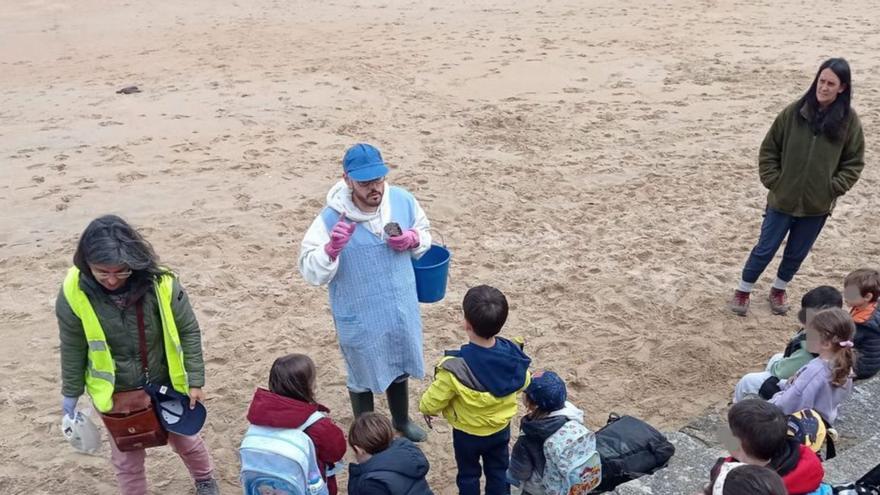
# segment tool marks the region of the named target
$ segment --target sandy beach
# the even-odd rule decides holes
[[[600,427],[610,411],[636,415],[665,428],[680,426],[706,408],[727,401],[739,376],[760,366],[797,328],[796,316],[774,317],[765,299],[778,259],[759,282],[749,317],[735,317],[725,307],[757,235],[766,194],[757,177],[757,148],[777,112],[807,89],[821,60],[844,55],[853,67],[854,105],[865,127],[867,165],[859,183],[843,198],[789,291],[793,301],[820,283],[838,286],[851,269],[880,264],[877,200],[880,111],[880,32],[877,1],[859,0],[826,4],[740,0],[464,2],[256,0],[248,1],[3,1],[0,9],[0,276],[7,284],[0,296],[0,492],[5,494],[116,493],[107,444],[99,457],[76,454],[61,437],[59,346],[53,304],[81,232],[92,218],[111,211],[127,218],[152,242],[164,262],[178,272],[199,317],[204,336],[209,417],[203,433],[214,456],[224,493],[239,493],[237,453],[253,388],[265,385],[272,360],[288,352],[307,352],[319,365],[319,397],[346,431],[351,420],[342,361],[328,309],[326,289],[307,286],[296,269],[300,239],[340,175],[343,150],[359,140],[376,144],[393,168],[388,181],[412,190],[454,254],[447,299],[422,307],[427,367],[465,341],[458,305],[468,287],[486,282],[505,291],[513,307],[504,335],[524,337],[535,368],[552,368],[568,381],[570,399],[585,410],[590,427]],[[423,447],[431,463],[430,483],[439,495],[455,494],[450,428],[441,420]],[[191,493],[187,471],[170,449],[151,450],[147,466],[153,494]],[[142,92],[123,96],[115,90],[136,84]],[[419,394],[428,380],[412,384]]]

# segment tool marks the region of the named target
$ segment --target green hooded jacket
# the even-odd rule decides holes
[[[811,110],[807,105],[800,106],[795,102],[782,111],[776,118],[761,145],[759,156],[759,173],[761,182],[769,191],[767,201],[768,207],[796,217],[828,215],[833,210],[837,198],[847,192],[858,180],[864,165],[864,138],[861,123],[854,110],[850,111],[843,139],[838,142],[833,141],[824,134],[816,135],[810,125]]]
[[[129,303],[121,310],[91,276],[80,274],[80,287],[87,295],[99,319],[116,366],[115,381],[115,392],[130,390],[143,386],[145,380],[140,355],[136,308],[133,302],[142,294],[144,303],[144,317],[148,362],[151,381],[160,384],[170,384],[158,303],[153,284],[143,283],[131,288]],[[56,314],[59,325],[62,381],[62,395],[69,397],[78,397],[84,393],[85,383],[85,372],[88,360],[88,347],[81,321],[74,313],[67,302],[62,289],[56,300]],[[204,386],[204,368],[200,328],[186,294],[175,278],[172,293],[172,308],[184,356],[184,363],[189,379],[189,386],[199,388]]]

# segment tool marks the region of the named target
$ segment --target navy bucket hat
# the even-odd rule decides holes
[[[387,175],[389,170],[383,159],[379,150],[370,144],[360,143],[351,147],[347,150],[343,159],[343,165],[344,171],[351,179],[361,182],[366,182],[381,178]]]

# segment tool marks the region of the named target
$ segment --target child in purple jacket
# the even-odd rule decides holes
[[[855,326],[851,316],[844,310],[837,307],[817,312],[806,329],[808,351],[818,355],[794,375],[770,401],[781,409],[786,414],[791,414],[804,409],[815,409],[829,424],[833,424],[837,417],[839,404],[850,395],[852,388],[852,368],[854,363],[853,338]]]

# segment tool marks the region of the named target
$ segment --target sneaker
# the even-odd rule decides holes
[[[196,495],[219,495],[220,493],[216,480],[212,479],[195,481]]]
[[[729,305],[730,310],[737,315],[741,316],[745,316],[747,315],[750,302],[750,293],[736,290],[732,299]]]
[[[787,291],[774,288],[771,288],[768,298],[770,302],[771,310],[775,315],[783,315],[787,313],[789,309],[789,305],[787,301],[786,292]]]

